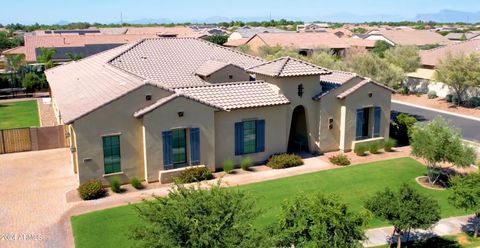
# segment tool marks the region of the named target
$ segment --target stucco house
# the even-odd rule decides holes
[[[328,70],[302,61],[287,57],[270,62],[196,38],[153,38],[115,48],[78,61],[68,63],[46,71],[51,88],[53,104],[59,122],[66,125],[71,143],[72,164],[81,184],[89,179],[102,178],[106,182],[112,176],[119,176],[125,181],[134,176],[149,182],[162,181],[171,173],[192,165],[203,165],[213,171],[221,169],[223,160],[232,159],[237,162],[248,156],[256,163],[263,163],[271,154],[287,152],[307,152],[316,154],[336,150],[350,151],[356,143],[388,136],[389,126],[391,90],[370,80],[350,73]]]

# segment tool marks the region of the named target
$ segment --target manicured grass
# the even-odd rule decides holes
[[[16,102],[0,103],[0,129],[18,128],[27,127],[40,126],[38,110],[36,99],[31,101],[20,101]]]
[[[247,191],[252,197],[256,198],[256,207],[263,213],[254,223],[259,227],[265,227],[274,222],[280,211],[282,203],[287,199],[291,199],[300,194],[310,194],[315,192],[332,193],[338,194],[354,210],[362,210],[363,202],[377,191],[381,190],[388,186],[394,188],[403,183],[408,183],[421,192],[435,198],[440,203],[442,216],[447,217],[467,214],[463,211],[455,208],[448,203],[449,190],[442,191],[425,189],[415,182],[415,178],[425,173],[425,167],[411,158],[396,159],[371,163],[359,166],[354,166],[291,177],[253,184],[238,187],[238,189]],[[142,224],[142,220],[138,218],[132,206],[119,207],[72,217],[72,223],[76,247],[129,247],[134,242],[128,239],[128,235],[134,227]],[[389,224],[377,219],[371,219],[368,228],[384,226]]]

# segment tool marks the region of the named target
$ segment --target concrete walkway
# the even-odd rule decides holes
[[[416,237],[422,237],[426,238],[430,237],[439,236],[452,235],[462,233],[465,229],[470,230],[468,226],[469,220],[473,215],[468,215],[466,216],[461,216],[442,219],[430,230],[417,230],[414,232],[412,232],[410,240],[412,240]],[[393,225],[389,227],[385,227],[372,229],[367,230],[366,235],[368,239],[362,244],[366,247],[373,247],[388,244],[394,230]]]

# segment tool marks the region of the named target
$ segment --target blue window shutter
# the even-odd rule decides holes
[[[193,165],[199,165],[200,163],[200,132],[199,128],[190,128],[190,164]]]
[[[257,120],[256,123],[256,152],[264,152],[265,150],[265,120]]]
[[[378,137],[380,136],[381,118],[381,108],[379,107],[375,107],[374,112],[374,137]]]
[[[243,153],[244,138],[243,131],[243,122],[239,122],[235,123],[235,155],[242,155]]]
[[[363,126],[364,109],[357,109],[356,120],[356,140],[358,140],[362,138]]]
[[[170,131],[164,131],[163,133],[162,131],[163,145],[163,160],[164,168],[165,170],[172,169],[173,169],[173,149],[172,144],[173,146],[173,141],[172,132]]]

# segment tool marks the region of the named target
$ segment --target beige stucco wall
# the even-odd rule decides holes
[[[275,78],[262,75],[257,75],[257,79],[266,81],[269,83],[281,93],[285,95],[290,100],[291,104],[287,105],[287,115],[285,120],[287,127],[287,131],[283,134],[288,141],[293,111],[296,107],[301,105],[305,108],[305,112],[307,120],[307,130],[309,138],[309,149],[313,152],[319,152],[319,134],[318,123],[320,116],[317,102],[311,98],[320,92],[321,92],[321,87],[318,75],[314,76],[293,77]],[[304,93],[302,97],[298,96],[298,86],[302,84]]]
[[[221,170],[223,161],[227,159],[233,159],[238,164],[244,157],[250,157],[254,163],[262,163],[272,154],[277,153],[286,152],[288,139],[287,138],[287,125],[285,121],[289,105],[281,105],[277,106],[244,109],[233,110],[229,112],[221,111],[215,112],[215,154],[216,168]],[[239,156],[235,156],[235,123],[253,119],[261,119],[265,120],[265,151],[260,153],[256,153]]]
[[[249,81],[250,75],[243,69],[233,65],[228,65],[223,68],[217,71],[211,75],[205,78],[206,81],[212,83],[219,83],[232,82],[245,81]],[[232,78],[230,79],[229,77],[231,74]]]
[[[159,180],[159,171],[163,171],[163,149],[162,132],[178,128],[200,128],[200,164],[207,166],[211,171],[215,170],[215,134],[214,109],[206,105],[181,97],[179,97],[143,116],[143,121],[145,133],[145,147],[147,175],[148,181],[150,182]],[[187,160],[189,161],[190,146],[189,137],[189,133],[187,130]],[[183,112],[183,117],[178,117],[178,112]]]
[[[123,172],[119,177],[125,181],[134,176],[144,179],[142,123],[141,120],[134,118],[133,113],[143,107],[152,104],[156,100],[171,94],[168,92],[154,86],[149,85],[145,85],[86,115],[73,123],[75,134],[78,162],[78,170],[79,182],[82,183],[90,179],[97,179],[101,178],[106,183],[109,176],[104,176],[103,149],[102,140],[102,136],[113,134],[120,134],[121,167]],[[145,95],[152,94],[152,100],[146,102]]]
[[[356,110],[360,108],[371,107],[377,106],[381,107],[381,113],[382,115],[380,127],[380,136],[388,137],[389,133],[390,116],[391,106],[391,92],[383,88],[372,83],[368,83],[353,93],[346,97],[343,101],[346,108],[345,144],[345,150],[348,150],[355,139],[356,125]],[[373,124],[373,112],[370,116],[370,123]],[[367,96],[370,92],[373,93],[372,97]]]
[[[250,47],[251,51],[255,52],[253,53],[258,53],[260,47],[268,45],[262,40],[262,39],[257,36],[255,36],[249,40],[246,44],[247,45]]]

